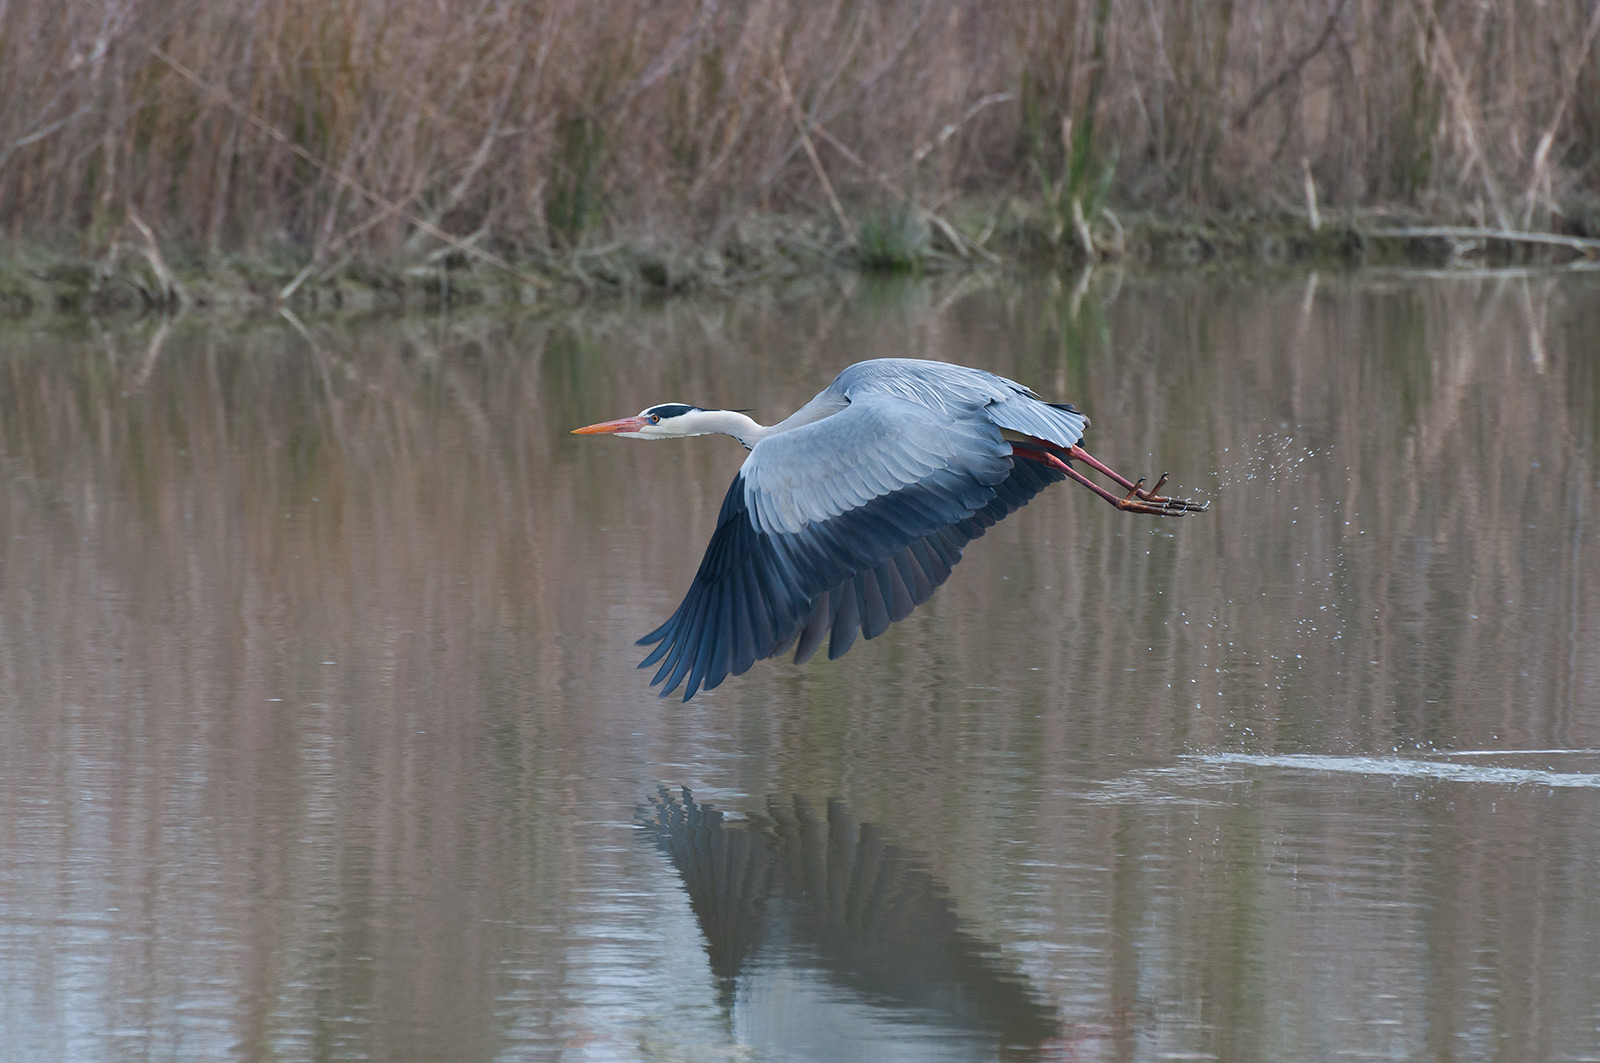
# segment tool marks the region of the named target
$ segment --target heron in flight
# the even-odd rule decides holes
[[[794,646],[797,664],[813,656],[827,634],[830,660],[847,652],[859,634],[870,640],[927,600],[959,561],[964,546],[1054,482],[1073,478],[1122,511],[1163,516],[1202,512],[1209,506],[1159,495],[1166,473],[1150,489],[1110,469],[1079,446],[1088,418],[1068,404],[1047,402],[1023,385],[986,371],[934,361],[887,358],[853,364],[797,412],[775,425],[763,426],[742,412],[668,403],[651,406],[637,415],[575,429],[575,434],[614,434],[643,439],[730,434],[750,451],[724,500],[710,544],[683,602],[667,621],[638,642],[655,646],[639,667],[660,666],[652,681],[665,697],[686,682],[684,700]],[[1074,467],[1074,461],[1112,480],[1123,493],[1112,492]]]

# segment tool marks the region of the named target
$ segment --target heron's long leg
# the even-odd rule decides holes
[[[1120,510],[1153,515],[1173,516],[1194,512],[1204,512],[1210,503],[1199,504],[1180,499],[1165,498],[1143,490],[1143,480],[1131,482],[1090,457],[1089,462],[1092,466],[1110,475],[1122,486],[1128,488],[1128,494],[1120,497],[1079,472],[1049,450],[1025,444],[1013,444],[1013,454],[1051,466],[1091,490]],[[1068,453],[1075,457],[1089,457],[1080,448],[1074,447]],[[1167,479],[1164,473],[1158,485]]]
[[[1147,490],[1142,488],[1143,478],[1136,484],[1098,460],[1078,445],[1074,445],[1067,450],[1068,457],[1081,461],[1111,478],[1121,486],[1135,493],[1139,498],[1160,504],[1168,501],[1157,494],[1168,478],[1168,474],[1163,472],[1153,487]]]

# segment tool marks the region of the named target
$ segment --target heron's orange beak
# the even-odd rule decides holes
[[[571,434],[591,434],[636,432],[645,427],[648,422],[642,416],[634,416],[616,420],[598,423],[578,428],[572,430]]]

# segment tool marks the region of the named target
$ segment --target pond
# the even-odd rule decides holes
[[[7,325],[0,354],[0,1026],[10,1060],[973,1060],[1596,1059],[1600,1022],[1600,275],[1140,276],[876,281],[840,277],[743,294],[535,315]],[[671,399],[785,417],[854,360],[887,355],[930,357],[997,370],[1091,415],[1086,447],[1110,464],[1213,504],[1177,521],[1120,513],[1074,484],[1056,485],[976,541],[932,601],[838,661],[767,661],[688,702],[655,698],[635,640],[669,616],[692,579],[743,451],[725,436],[637,444],[568,430]]]

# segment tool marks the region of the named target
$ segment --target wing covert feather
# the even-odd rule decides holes
[[[971,404],[962,417],[951,418],[903,397],[868,393],[835,415],[764,439],[755,446],[741,471],[753,520],[768,534],[796,534],[806,527],[855,512],[876,499],[919,485],[951,492],[950,502],[967,509],[983,504],[983,490],[1003,480],[1010,471],[1010,448],[978,402]],[[934,508],[946,512],[952,507],[945,503]]]

